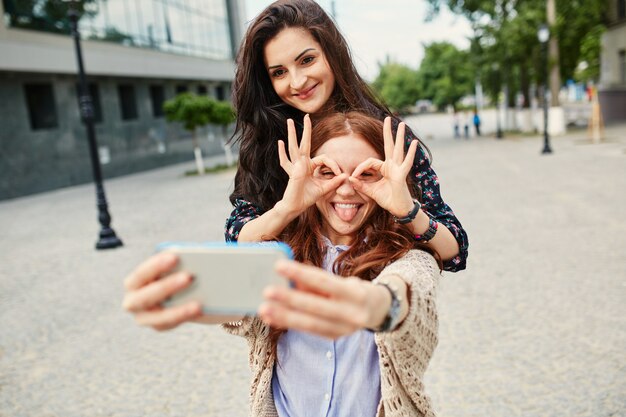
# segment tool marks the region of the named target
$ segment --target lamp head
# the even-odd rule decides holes
[[[537,34],[538,38],[541,43],[544,43],[548,41],[550,37],[550,32],[549,28],[546,24],[542,24],[539,28]]]

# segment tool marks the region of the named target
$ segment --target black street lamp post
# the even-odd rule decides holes
[[[102,179],[101,168],[97,150],[97,145],[94,124],[94,116],[93,103],[88,91],[82,57],[80,42],[80,35],[78,29],[78,22],[79,14],[74,5],[74,0],[63,0],[69,3],[68,15],[70,22],[71,34],[74,40],[79,74],[79,93],[80,113],[86,127],[88,141],[94,180],[96,188],[96,193],[98,213],[98,217],[101,227],[98,240],[96,243],[96,249],[106,249],[118,247],[123,245],[122,241],[117,237],[115,231],[110,227],[111,221],[111,217],[108,211],[108,206]]]
[[[495,103],[496,125],[496,139],[503,139],[503,133],[501,127],[499,106],[500,102],[499,97],[499,68],[498,63],[493,63],[492,68],[494,72],[493,78],[494,82],[493,88],[494,86]]]
[[[544,146],[541,154],[550,154],[552,152],[548,130],[548,98],[547,96],[549,72],[547,44],[550,37],[550,32],[547,25],[544,24],[540,26],[538,33],[538,38],[542,45],[542,53],[544,61],[544,71],[545,79],[543,87],[543,92],[542,96],[543,100],[544,124]]]

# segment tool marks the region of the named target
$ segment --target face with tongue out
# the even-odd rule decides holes
[[[347,178],[340,186],[317,201],[316,205],[323,219],[323,233],[336,245],[342,244],[347,245],[351,244],[359,230],[372,212],[376,207],[376,201],[356,191]],[[316,155],[325,154],[337,163],[341,171],[349,176],[360,163],[372,157],[380,160],[381,156],[367,141],[358,135],[351,134],[327,140],[317,151]],[[374,181],[380,178],[378,172],[371,170],[360,175],[361,181]],[[318,173],[322,178],[331,179],[335,175],[331,169],[323,166],[319,169]]]

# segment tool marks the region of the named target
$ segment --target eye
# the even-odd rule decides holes
[[[327,178],[329,179],[334,177],[335,175],[335,174],[332,170],[328,169],[323,169],[319,172],[322,177]]]
[[[301,63],[304,65],[311,63],[315,60],[315,57],[313,56],[307,56],[302,59]]]
[[[284,75],[286,71],[283,69],[275,69],[275,70],[271,72],[271,76],[275,78],[278,78]]]
[[[365,182],[374,182],[378,180],[379,179],[379,175],[377,172],[373,171],[365,171],[359,175],[359,179]]]

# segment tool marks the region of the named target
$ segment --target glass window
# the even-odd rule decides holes
[[[622,19],[626,18],[626,0],[618,0],[618,18],[621,19]]]
[[[95,83],[88,83],[88,91],[92,101],[93,110],[94,114],[94,123],[101,123],[103,119],[102,114],[102,110],[100,97],[98,85]],[[76,86],[77,97],[79,101],[79,109],[80,107],[80,88],[78,84]]]
[[[217,100],[222,101],[224,101],[225,97],[225,90],[223,85],[219,85],[215,87],[216,95]]]
[[[58,127],[58,123],[55,99],[52,84],[47,83],[45,84],[24,84],[24,90],[29,116],[31,128],[35,130]]]
[[[197,88],[197,94],[200,95],[204,96],[207,95],[208,89],[207,91],[207,87],[203,85],[199,85]]]
[[[176,53],[219,59],[227,59],[231,58],[227,9],[224,0],[91,0],[85,4],[86,14],[79,20],[79,29],[85,38],[103,40],[129,46],[138,46]],[[51,3],[59,3],[51,0],[4,0],[5,8],[5,20],[11,26],[68,34],[67,20],[64,13],[59,13],[60,8],[49,8],[42,6]]]
[[[120,104],[121,114],[122,120],[133,120],[138,118],[137,106],[136,101],[135,95],[134,86],[129,84],[125,84],[123,85],[118,85],[118,93]]]
[[[164,87],[160,85],[151,85],[149,91],[150,89],[150,93],[153,115],[156,118],[164,116],[163,106],[165,99],[164,91]]]
[[[179,84],[181,85],[177,85],[175,89],[177,95],[183,93],[188,92],[188,89],[189,90],[187,85],[185,85]]]

